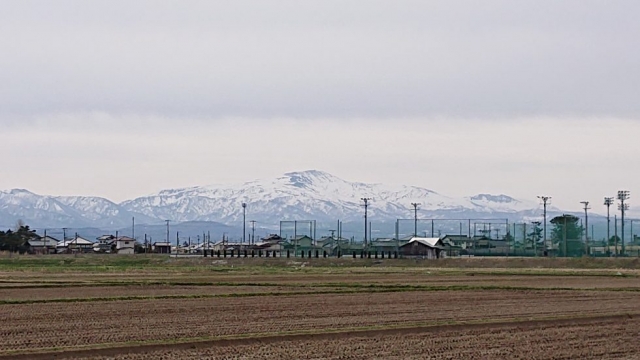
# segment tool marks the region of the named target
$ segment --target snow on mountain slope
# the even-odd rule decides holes
[[[75,223],[75,218],[77,215],[72,209],[50,197],[38,195],[23,189],[15,189],[7,191],[0,191],[0,224],[5,227],[12,226],[19,220],[23,220],[30,224],[37,223],[47,224],[62,223]]]
[[[482,208],[497,212],[517,212],[521,211],[534,210],[542,206],[533,201],[526,201],[518,200],[503,194],[499,195],[479,194],[474,196],[467,198],[473,204]]]
[[[4,226],[10,226],[20,219],[33,226],[44,227],[59,227],[63,226],[74,227],[90,226],[119,227],[130,224],[133,215],[116,204],[104,198],[94,197],[69,196],[59,197],[40,195],[21,189],[15,189],[7,191],[0,191],[0,224]],[[148,217],[140,220],[150,220]]]
[[[307,219],[315,219],[319,221],[333,221],[340,219],[347,221],[358,220],[362,217],[361,198],[366,197],[372,199],[369,214],[373,217],[390,221],[411,215],[411,202],[420,202],[422,213],[437,212],[480,212],[484,213],[507,212],[514,213],[527,208],[528,204],[503,195],[495,196],[485,194],[461,199],[451,198],[420,187],[400,185],[369,184],[346,181],[325,172],[312,170],[308,171],[287,173],[275,179],[263,179],[235,185],[213,185],[161,191],[156,194],[126,201],[121,204],[127,210],[158,219],[171,219],[175,221],[205,220],[232,223],[239,221],[242,217],[241,203],[247,203],[247,218],[276,223],[280,220]]]
[[[361,221],[363,214],[361,197],[371,198],[369,213],[373,221],[391,222],[398,218],[412,218],[411,202],[421,202],[419,217],[426,218],[510,217],[516,219],[526,219],[539,216],[541,208],[536,202],[518,200],[505,195],[481,194],[464,198],[452,198],[424,188],[402,185],[371,184],[347,181],[321,171],[311,170],[299,172],[291,172],[275,178],[256,180],[239,184],[202,186],[165,190],[117,204],[99,197],[65,196],[58,197],[35,194],[25,190],[0,191],[0,225],[12,225],[19,219],[38,227],[87,226],[109,228],[128,227],[131,223],[131,218],[135,216],[137,224],[158,224],[169,218],[174,222],[197,221],[213,221],[235,226],[242,220],[242,202],[247,203],[247,220],[255,220],[264,225],[276,226],[280,220],[315,220],[319,222],[332,223],[339,219],[346,222]]]

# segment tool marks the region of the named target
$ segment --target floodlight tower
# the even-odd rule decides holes
[[[617,198],[620,202],[618,207],[621,212],[621,255],[625,255],[625,235],[624,230],[625,222],[624,224],[625,215],[625,211],[629,209],[629,204],[624,202],[630,198],[630,192],[626,190],[622,190],[618,191]]]
[[[242,204],[243,212],[243,233],[242,242],[244,245],[246,238],[246,210],[247,204],[243,202]]]
[[[604,200],[604,204],[607,208],[607,237],[606,242],[607,240],[607,245],[608,250],[610,250],[608,247],[609,246],[610,236],[610,206],[615,203],[614,202],[614,198],[612,197],[605,197]]]
[[[422,204],[418,203],[411,203],[414,209],[414,237],[417,237],[417,226],[418,218],[417,214],[418,206]]]
[[[250,222],[252,226],[252,236],[251,234],[250,244],[255,244],[255,226],[256,222],[255,220],[251,220]]]
[[[368,211],[369,201],[373,199],[370,198],[361,198],[361,199],[364,203],[365,214],[364,215],[364,248],[366,249],[367,244],[368,224]]]
[[[538,198],[542,200],[543,204],[543,220],[544,218],[543,227],[543,241],[545,248],[545,252],[547,248],[548,250],[547,237],[547,228],[546,230],[547,225],[546,214],[547,210],[547,206],[550,202],[551,198],[550,196],[538,196]]]
[[[585,255],[589,256],[588,255],[588,209],[591,209],[587,206],[589,205],[589,201],[581,201],[583,202],[579,202],[584,205],[585,219]]]

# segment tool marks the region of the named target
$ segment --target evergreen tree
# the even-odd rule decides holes
[[[41,238],[35,232],[35,230],[31,230],[28,225],[25,225],[20,222],[18,226],[15,231],[9,230],[5,231],[0,231],[0,250],[6,251],[17,252],[24,252],[28,249],[26,245],[28,241]]]
[[[583,228],[579,223],[579,218],[575,216],[566,214],[554,218],[550,221],[553,225],[551,232],[551,237],[553,244],[557,246],[558,251],[558,255],[565,257],[567,256],[576,257],[584,255],[584,244],[582,240]]]

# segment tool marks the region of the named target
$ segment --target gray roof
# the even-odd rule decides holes
[[[43,238],[37,240],[33,239],[28,241],[29,246],[34,247],[53,247],[57,246],[58,242],[58,241],[52,238],[47,237],[46,240]]]

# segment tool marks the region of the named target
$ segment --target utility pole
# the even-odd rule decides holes
[[[411,203],[414,209],[414,237],[417,237],[417,226],[418,218],[417,214],[418,206],[422,204],[418,203]]]
[[[66,230],[69,228],[64,227],[62,228],[63,232],[63,243],[66,239]]]
[[[133,238],[135,243],[135,217],[132,217],[132,240]]]
[[[615,253],[615,257],[619,256],[618,255],[618,238],[617,223],[617,215],[614,215],[614,239]]]
[[[612,197],[605,197],[604,200],[604,204],[607,208],[607,237],[606,242],[608,251],[610,254],[610,247],[609,243],[610,239],[610,206],[615,203],[614,202],[614,198]]]
[[[170,220],[165,220],[166,224],[166,240],[167,244],[170,244],[169,233],[170,235],[170,228],[169,226]]]
[[[630,192],[625,190],[620,190],[622,191],[618,191],[618,195],[617,197],[620,202],[619,206],[619,210],[621,211],[621,254],[623,257],[625,254],[625,235],[624,230],[625,222],[624,224],[625,218],[625,211],[629,209],[629,204],[624,202],[630,198]]]
[[[361,198],[361,199],[364,203],[365,214],[364,215],[364,247],[366,250],[367,245],[368,225],[368,210],[369,202],[372,198]]]
[[[246,238],[246,210],[247,204],[243,202],[242,204],[243,212],[243,233],[242,242],[244,245]]]
[[[589,239],[588,234],[588,209],[591,209],[587,206],[589,205],[589,201],[583,201],[580,203],[584,205],[585,217],[585,255],[589,256],[588,249],[588,243]]]
[[[543,204],[543,217],[544,221],[543,226],[543,240],[545,252],[549,249],[547,242],[547,219],[546,214],[547,210],[547,206],[550,202],[551,198],[550,196],[538,196],[538,198],[542,200]]]
[[[251,244],[255,244],[255,226],[256,222],[255,220],[251,220],[250,222],[252,226],[252,233],[251,240]]]

